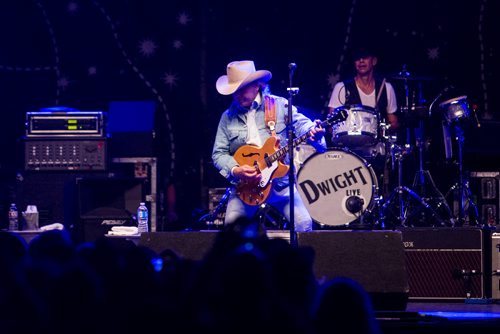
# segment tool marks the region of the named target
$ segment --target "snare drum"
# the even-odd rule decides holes
[[[348,227],[350,223],[354,221],[364,213],[371,210],[374,205],[378,186],[374,171],[364,159],[346,149],[330,149],[323,153],[317,153],[308,158],[300,169],[297,176],[297,184],[300,195],[313,220],[320,224],[335,227]],[[356,209],[356,203],[361,206]]]
[[[467,96],[460,96],[455,98],[447,100],[439,104],[440,108],[444,111],[444,115],[447,122],[450,123],[456,120],[463,118],[467,118],[470,114],[469,110],[469,106],[467,100]]]
[[[378,136],[379,122],[378,114],[374,108],[362,105],[354,105],[352,106],[342,106],[335,109],[334,112],[339,112],[342,110],[346,110],[348,115],[345,121],[336,124],[332,126],[332,142],[334,146],[345,146],[350,148],[375,144]]]

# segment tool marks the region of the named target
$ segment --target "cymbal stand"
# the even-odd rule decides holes
[[[391,147],[391,153],[393,157],[393,163],[397,160],[398,176],[398,185],[391,193],[385,202],[381,205],[379,223],[382,226],[387,226],[386,222],[388,210],[392,206],[397,198],[398,213],[396,218],[399,223],[399,227],[407,227],[407,220],[415,213],[422,210],[425,210],[429,212],[433,218],[435,218],[439,225],[444,225],[443,221],[438,216],[436,213],[421,197],[408,187],[402,185],[402,177],[403,173],[402,162],[405,154],[409,153],[409,145],[405,145],[404,150],[400,145],[392,144]],[[419,204],[413,208],[408,205],[410,199],[412,199]]]
[[[418,147],[419,157],[419,169],[415,175],[413,185],[414,189],[419,189],[419,194],[423,200],[427,203],[432,200],[438,201],[434,208],[438,210],[444,209],[445,212],[450,221],[450,226],[454,225],[453,213],[448,204],[445,197],[439,190],[435,184],[429,170],[424,170],[423,161],[425,145],[424,132],[424,124],[423,120],[419,120],[419,129],[415,129],[416,145]]]
[[[407,71],[407,67],[406,64],[403,64],[403,69],[399,72],[399,76],[404,78],[403,82],[404,82],[405,103],[404,106],[401,106],[401,110],[405,115],[405,116],[408,120],[409,114],[409,108],[410,104],[409,95],[409,87],[408,78],[410,77],[410,73]],[[407,127],[406,138],[406,144],[409,145],[411,144],[411,132],[410,127]]]
[[[466,217],[465,213],[466,207],[468,208],[469,218],[470,220],[470,212],[472,209],[474,221],[474,225],[479,225],[478,220],[479,215],[477,207],[473,200],[472,194],[469,185],[468,180],[465,179],[463,175],[463,150],[464,136],[463,131],[459,125],[455,122],[454,127],[456,137],[458,149],[458,182],[451,186],[449,190],[446,195],[446,198],[452,192],[456,191],[458,194],[458,222],[461,227],[466,223]]]

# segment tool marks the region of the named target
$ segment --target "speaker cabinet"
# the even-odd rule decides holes
[[[483,233],[481,229],[463,227],[458,228],[412,228],[402,229],[409,279],[409,299],[433,299],[458,300],[468,298],[485,298],[485,288],[483,276],[485,272],[483,265]]]
[[[125,226],[136,225],[133,216],[140,202],[144,201],[145,194],[144,187],[144,180],[132,178],[84,178],[77,181],[79,230],[79,236],[85,241],[94,241],[99,238],[104,236],[113,226]]]
[[[138,245],[147,247],[159,254],[160,253],[166,250],[170,250],[180,257],[189,260],[202,260],[204,257],[212,247],[218,232],[216,229],[212,231],[195,231],[160,232],[141,233]]]
[[[370,295],[376,310],[406,310],[409,288],[401,233],[397,231],[347,231],[325,231],[299,232],[297,238],[300,247],[311,247],[315,250],[314,271],[317,278],[324,281],[340,276],[352,278],[360,283]]]
[[[75,224],[75,220],[77,216],[77,180],[96,175],[104,175],[100,173],[53,172],[47,172],[38,171],[34,172],[26,172],[23,174],[19,174],[16,180],[16,202],[20,211],[25,211],[28,205],[36,205],[40,214],[39,217],[39,226],[55,223],[59,223],[64,224],[67,228],[71,228]]]

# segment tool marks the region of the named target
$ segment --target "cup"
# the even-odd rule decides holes
[[[23,217],[25,221],[25,226],[24,226],[26,230],[38,230],[39,228],[39,213],[37,209],[36,205],[27,205],[27,210],[23,213]]]

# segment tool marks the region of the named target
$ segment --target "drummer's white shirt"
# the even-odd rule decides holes
[[[328,106],[328,107],[332,108],[336,108],[345,105],[346,98],[345,95],[346,90],[343,82],[341,81],[336,84],[333,89]],[[386,89],[387,95],[387,113],[395,113],[397,109],[397,104],[395,92],[393,86],[389,82],[385,82]],[[362,105],[368,106],[374,108],[375,106],[375,90],[370,94],[366,94],[356,85],[361,99]]]

